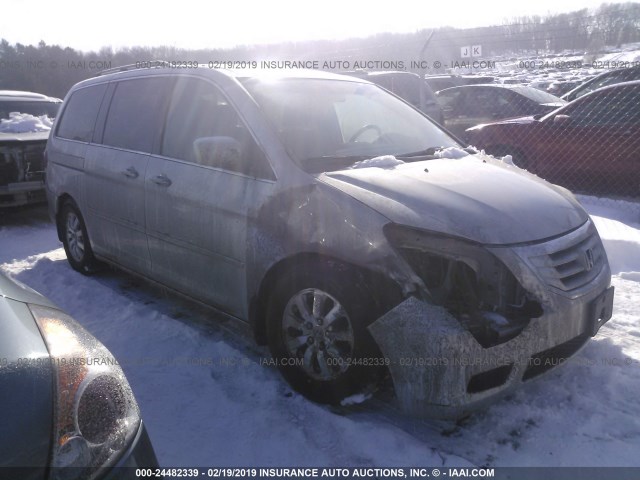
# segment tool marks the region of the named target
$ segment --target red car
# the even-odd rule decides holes
[[[611,195],[640,196],[640,80],[605,87],[588,94],[544,116],[526,117],[475,126],[466,131],[471,145],[497,156],[511,154],[515,163],[547,180],[579,192]]]

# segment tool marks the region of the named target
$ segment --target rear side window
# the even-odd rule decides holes
[[[171,79],[164,77],[155,77],[129,80],[125,80],[118,83],[111,102],[104,130],[102,143],[105,145],[143,152],[151,152],[155,138],[159,134],[166,107],[166,103]]]
[[[64,111],[57,130],[57,136],[68,139],[89,142],[93,135],[93,131],[98,111],[100,107],[106,88],[106,84],[102,84],[80,89],[72,94]]]

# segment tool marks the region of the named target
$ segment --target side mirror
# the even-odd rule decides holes
[[[204,137],[196,139],[193,145],[195,155],[197,163],[201,165],[222,168],[229,168],[234,165],[237,166],[241,159],[241,144],[236,139],[226,136],[213,136],[211,137]]]

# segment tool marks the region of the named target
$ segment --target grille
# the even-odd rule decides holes
[[[588,228],[582,228],[567,237],[549,243],[548,251],[544,254],[530,257],[531,262],[545,282],[550,286],[563,291],[568,292],[578,289],[588,284],[600,273],[606,262],[606,255],[602,244],[590,222]]]
[[[27,143],[11,143],[0,146],[0,186],[4,186],[16,182],[43,180],[44,176],[44,152],[46,145],[46,140]]]

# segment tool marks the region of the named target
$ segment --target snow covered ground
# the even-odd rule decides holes
[[[164,466],[484,466],[640,466],[640,221],[639,208],[583,197],[582,201],[593,216],[612,264],[616,292],[614,316],[576,358],[487,409],[460,423],[413,420],[406,417],[381,402],[336,410],[312,404],[291,390],[274,367],[260,363],[269,357],[266,349],[256,347],[243,330],[224,316],[175,298],[119,272],[109,271],[87,278],[70,269],[54,229],[42,208],[18,211],[0,219],[0,268],[48,297],[72,315],[107,346],[121,362],[136,395],[160,463]]]

